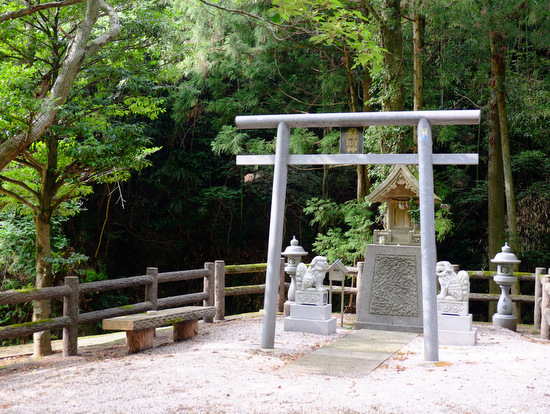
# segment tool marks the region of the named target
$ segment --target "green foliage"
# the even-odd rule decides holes
[[[34,263],[39,262],[38,278],[50,270],[41,260],[47,261],[58,276],[76,269],[89,258],[85,255],[74,252],[67,239],[61,232],[62,223],[81,210],[77,201],[92,194],[94,183],[108,183],[126,181],[133,172],[151,165],[150,156],[161,148],[151,146],[151,139],[146,134],[147,123],[155,121],[165,112],[164,85],[160,86],[163,79],[170,77],[163,72],[168,55],[155,43],[166,38],[173,27],[166,12],[167,2],[145,1],[113,2],[121,21],[122,34],[115,42],[102,49],[80,67],[77,78],[68,86],[70,93],[65,103],[57,111],[55,120],[41,139],[25,149],[0,175],[0,206],[15,213],[5,216],[2,231],[7,233],[0,255],[15,277],[27,278],[35,274]],[[83,4],[72,7],[53,8],[2,24],[6,30],[0,34],[0,103],[7,104],[9,113],[18,117],[19,125],[7,118],[0,108],[0,126],[5,137],[12,137],[32,124],[44,97],[49,94],[73,43],[72,37],[82,20]],[[46,237],[33,237],[31,216],[39,223],[53,224],[50,240],[52,253],[50,258],[34,257],[34,243]],[[108,18],[100,18],[94,28],[93,39],[109,28]],[[49,251],[49,246],[37,246],[36,252]],[[183,48],[175,46],[170,53],[177,53]],[[43,236],[48,226],[40,226]]]
[[[218,156],[222,154],[230,154],[237,155],[243,153],[246,140],[248,138],[248,134],[240,132],[236,127],[230,126],[223,126],[221,130],[211,144],[213,153]]]
[[[260,138],[252,138],[246,133],[241,132],[235,126],[223,126],[211,144],[213,153],[218,156],[223,154],[236,155],[245,153],[250,154],[273,154],[275,151],[276,143],[275,139],[271,141]],[[339,138],[338,130],[328,134],[321,138],[313,131],[303,128],[296,128],[292,130],[289,145],[289,151],[291,154],[330,153],[334,153],[338,152]]]
[[[304,209],[305,213],[313,216],[311,224],[317,224],[320,230],[313,245],[315,253],[324,255],[331,262],[341,258],[345,263],[352,264],[364,257],[367,244],[372,241],[371,218],[370,202],[353,200],[339,205],[332,200],[312,198]]]
[[[309,22],[314,26],[311,31],[310,41],[315,44],[321,44],[329,47],[333,46],[353,51],[355,66],[368,66],[375,74],[381,71],[382,52],[375,35],[375,28],[372,21],[346,1],[332,0],[321,1],[317,0],[273,0],[274,7],[271,11],[277,16],[277,21],[287,21],[291,22],[295,19],[302,22]]]
[[[414,142],[411,128],[402,126],[379,126],[375,127],[370,127],[366,129],[365,134],[364,145],[366,153],[401,153],[408,152],[414,147]]]
[[[445,204],[441,204],[436,208],[435,215],[435,226],[436,240],[439,242],[443,241],[447,236],[451,236],[453,234],[452,231],[454,224],[451,217],[452,215],[451,210],[449,206]]]
[[[15,211],[6,210],[0,211],[0,268],[12,279],[26,282],[34,279],[35,271],[35,226],[31,215],[23,215]],[[61,272],[67,272],[83,263],[89,258],[85,254],[74,252],[69,245],[69,239],[62,233],[62,224],[68,220],[68,216],[57,215],[52,218],[52,234],[51,238],[52,256],[48,259],[52,264],[54,273]]]
[[[88,283],[107,280],[108,278],[107,274],[103,272],[99,272],[99,273],[92,269],[82,269],[77,272],[81,279],[81,283]]]
[[[413,197],[409,198],[408,206],[409,206],[408,210],[407,210],[410,216],[412,222],[416,224],[420,224],[420,210],[419,206],[416,201]]]
[[[10,305],[0,305],[0,326],[5,326],[24,323],[30,321],[32,317],[32,302],[27,302],[25,303]],[[4,277],[0,287],[0,291],[27,289],[32,288],[32,283],[25,284],[17,280],[8,279]],[[25,342],[25,338],[8,338],[0,341],[0,346],[4,346],[17,345]]]
[[[0,61],[0,131],[8,131],[12,134],[16,134],[25,130],[27,113],[37,110],[37,101],[34,95],[34,85],[37,69],[32,67],[23,67],[8,61]],[[1,143],[8,136],[1,136],[0,141]]]
[[[21,216],[17,213],[4,211],[0,211],[0,268],[12,278],[20,280],[28,280],[35,274],[35,248],[34,244],[35,236],[35,231],[34,224],[30,216]]]

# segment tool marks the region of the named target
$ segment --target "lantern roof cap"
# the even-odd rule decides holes
[[[497,253],[493,259],[491,259],[491,262],[497,264],[518,264],[521,262],[511,250],[511,247],[507,244],[509,243],[505,242],[505,245],[502,247],[501,252]]]
[[[293,238],[290,242],[290,246],[287,246],[284,252],[282,252],[282,255],[286,257],[291,256],[304,256],[308,254],[303,248],[302,246],[299,246],[299,243],[297,239],[296,239],[294,235]]]

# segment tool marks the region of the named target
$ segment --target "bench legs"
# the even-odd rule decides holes
[[[148,349],[153,347],[153,340],[155,332],[155,328],[147,328],[142,330],[130,331],[126,331],[126,344],[128,353],[134,353],[139,352],[143,350]]]
[[[153,342],[155,334],[155,327],[132,331],[126,331],[126,344],[128,353],[136,353],[153,347]],[[173,323],[173,340],[176,342],[191,338],[198,335],[199,329],[198,319],[194,320]]]
[[[198,319],[194,320],[179,322],[173,324],[173,339],[175,342],[185,340],[198,335],[199,330]]]

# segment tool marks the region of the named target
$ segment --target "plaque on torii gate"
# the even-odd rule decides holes
[[[276,153],[272,155],[237,155],[237,165],[274,165],[274,173],[268,245],[268,251],[261,348],[266,349],[274,349],[280,262],[280,255],[282,244],[288,165],[320,165],[417,164],[420,184],[419,204],[420,210],[422,273],[422,305],[425,361],[438,361],[437,286],[435,273],[436,261],[434,206],[433,165],[468,164],[478,164],[478,154],[433,154],[431,125],[471,125],[480,123],[480,110],[451,110],[447,111],[375,112],[240,116],[236,117],[236,126],[241,129],[277,129]],[[399,126],[418,126],[418,154],[334,154],[289,155],[290,128],[354,127],[375,126]]]

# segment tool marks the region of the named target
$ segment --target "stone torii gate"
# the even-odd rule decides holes
[[[462,125],[480,124],[480,110],[452,110],[448,111],[376,112],[264,115],[236,117],[236,126],[241,129],[277,129],[276,155],[237,155],[237,165],[274,165],[274,173],[268,245],[268,251],[261,349],[274,349],[280,262],[282,244],[288,165],[344,165],[377,164],[418,164],[420,191],[419,199],[421,236],[423,322],[425,361],[439,361],[438,348],[436,260],[434,205],[433,165],[468,164],[478,164],[478,154],[433,154],[431,125]],[[289,155],[290,128],[314,127],[318,128],[329,127],[398,126],[396,125],[418,126],[418,154],[335,154]]]

